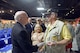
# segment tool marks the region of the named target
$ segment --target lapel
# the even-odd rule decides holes
[[[16,23],[22,27],[20,28],[23,28],[22,24],[18,22]]]
[[[26,30],[26,33],[28,33],[25,26],[24,28],[21,23],[17,22],[17,25],[18,23],[25,32]]]

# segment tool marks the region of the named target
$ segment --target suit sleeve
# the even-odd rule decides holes
[[[17,41],[22,49],[24,49],[22,50],[26,52],[25,53],[28,51],[26,50],[34,52],[37,51],[38,47],[36,46],[31,46],[33,45],[29,43],[29,38],[28,34],[24,31],[22,31],[19,33],[19,37],[18,37]]]

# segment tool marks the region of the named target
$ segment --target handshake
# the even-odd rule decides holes
[[[42,46],[46,43],[44,42],[42,42],[36,45],[39,47]]]
[[[58,43],[55,41],[48,41],[47,43],[43,42],[42,42],[36,45],[39,47],[44,45],[44,44],[52,46],[50,45],[56,45]]]
[[[55,41],[48,41],[47,44],[49,46],[56,45],[58,43]]]

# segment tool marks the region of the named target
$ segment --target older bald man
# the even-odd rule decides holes
[[[25,26],[28,22],[28,16],[26,12],[24,11],[18,11],[17,13],[16,11],[14,18],[16,22],[16,23],[12,29],[12,31],[11,35],[13,48],[12,53],[31,53],[37,51],[38,48],[36,44],[36,46],[32,46],[31,42],[31,38],[27,31],[26,29],[25,31]]]

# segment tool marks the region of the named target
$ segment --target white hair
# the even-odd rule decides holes
[[[24,11],[17,11],[14,16],[15,21],[18,22],[19,18],[21,18],[22,13],[23,14],[27,14],[26,15],[28,14]]]

